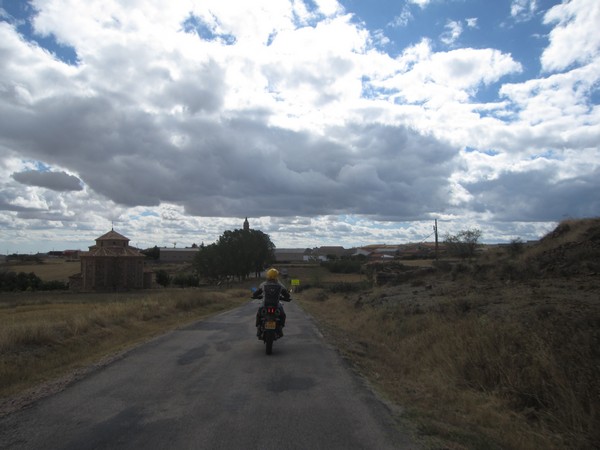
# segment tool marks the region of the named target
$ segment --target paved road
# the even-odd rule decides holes
[[[288,319],[285,338],[275,342],[272,356],[266,356],[263,343],[255,339],[254,318],[257,302],[250,302],[242,307],[162,336],[128,353],[122,358],[72,385],[60,393],[37,402],[31,407],[0,419],[0,448],[5,449],[262,449],[400,449],[416,447],[395,428],[389,411],[365,386],[359,377],[352,373],[336,352],[325,344],[308,316],[294,303],[286,304]]]

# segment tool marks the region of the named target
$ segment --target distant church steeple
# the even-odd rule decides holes
[[[244,222],[243,225],[243,230],[245,231],[249,231],[249,223],[247,217],[246,217]]]

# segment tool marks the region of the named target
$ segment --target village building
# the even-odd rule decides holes
[[[364,248],[356,248],[352,254],[351,256],[356,258],[357,257],[363,257],[365,258],[372,254],[372,250],[368,250]]]
[[[351,256],[354,250],[350,249],[346,249],[341,246],[321,246],[313,249],[312,254],[313,258],[318,260],[325,261],[333,259],[341,259],[342,257]]]
[[[291,263],[308,262],[312,263],[321,261],[327,261],[333,259],[339,259],[345,257],[350,257],[356,251],[353,249],[346,249],[340,246],[327,246],[323,247],[316,247],[312,249],[308,248],[293,248],[275,249],[274,251],[275,261],[279,263]]]
[[[310,261],[312,251],[310,249],[292,248],[287,248],[279,249],[275,248],[274,251],[275,261],[278,263],[293,263],[306,262]]]
[[[71,290],[92,291],[115,291],[148,288],[152,287],[153,272],[144,272],[144,262],[145,256],[136,249],[129,246],[130,239],[112,230],[96,239],[96,244],[89,247],[89,252],[80,252],[81,272],[69,278]]]
[[[192,262],[200,250],[200,247],[193,247],[189,248],[160,248],[159,261],[162,263],[188,263]]]

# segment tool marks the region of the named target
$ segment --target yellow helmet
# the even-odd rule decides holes
[[[266,276],[267,280],[277,280],[278,278],[279,272],[274,268],[272,268],[267,271]]]

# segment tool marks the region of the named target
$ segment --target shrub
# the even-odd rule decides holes
[[[44,282],[37,276],[33,272],[29,273],[21,272],[17,273],[4,271],[6,272],[0,272],[0,291],[31,291],[44,289]]]
[[[197,287],[199,284],[199,279],[197,275],[191,274],[178,274],[173,277],[172,284],[181,287]]]
[[[164,270],[160,270],[156,272],[156,280],[157,284],[162,285],[160,286],[166,287],[170,285],[171,283],[171,276]]]

